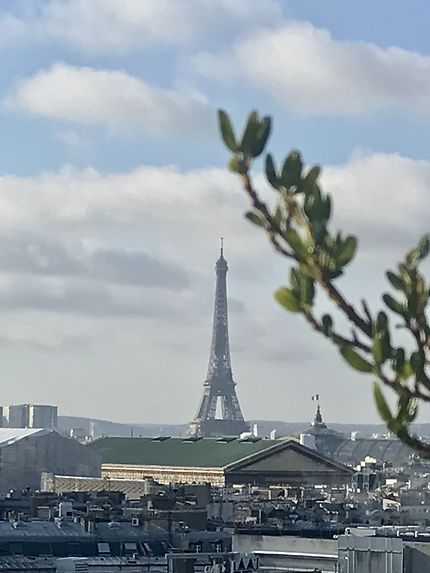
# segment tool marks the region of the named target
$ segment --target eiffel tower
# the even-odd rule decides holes
[[[228,268],[227,262],[224,257],[223,239],[221,239],[220,256],[216,263],[216,286],[212,338],[208,370],[207,376],[204,385],[203,393],[196,417],[189,425],[188,435],[196,437],[225,436],[236,436],[250,429],[244,420],[236,393],[231,367],[228,328],[227,292],[226,279]],[[220,402],[222,418],[217,418],[217,406]]]

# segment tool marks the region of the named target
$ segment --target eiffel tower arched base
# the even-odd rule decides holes
[[[212,420],[194,420],[189,426],[188,435],[194,437],[229,437],[231,436],[238,437],[241,433],[250,431],[249,425],[244,421],[239,421],[220,419],[214,419]]]

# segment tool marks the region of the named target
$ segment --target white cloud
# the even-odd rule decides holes
[[[269,300],[272,289],[285,279],[285,263],[269,254],[271,250],[263,234],[243,220],[242,215],[249,205],[241,190],[239,180],[225,170],[216,168],[184,171],[172,166],[158,168],[142,166],[127,173],[102,173],[93,169],[80,170],[69,168],[35,177],[18,177],[7,174],[0,179],[0,217],[4,234],[33,233],[64,242],[80,261],[86,253],[107,249],[124,249],[141,250],[156,257],[167,258],[202,277],[211,278],[212,265],[220,235],[226,236],[227,250],[234,272],[232,279],[242,283],[244,295],[250,300],[263,294]],[[421,234],[429,231],[430,209],[429,194],[430,162],[413,160],[396,154],[355,155],[345,165],[329,166],[323,169],[322,184],[334,197],[334,227],[359,235],[362,272],[382,275],[380,266],[396,262]],[[82,241],[86,251],[81,253]]]
[[[29,356],[22,344],[1,346],[1,337],[59,345],[67,335],[89,338],[91,349],[84,364],[71,360],[65,379],[81,392],[102,380],[113,385],[121,378],[128,393],[142,390],[142,371],[146,382],[145,391],[156,404],[155,392],[171,392],[175,380],[184,380],[180,400],[159,413],[149,408],[142,413],[140,404],[131,407],[120,398],[98,407],[97,396],[89,397],[88,408],[107,416],[122,416],[116,412],[123,406],[136,421],[142,415],[154,420],[161,416],[173,419],[192,417],[197,402],[209,348],[214,275],[213,264],[218,252],[218,237],[224,234],[229,265],[229,295],[242,305],[243,313],[231,313],[231,343],[242,351],[233,353],[234,370],[246,416],[305,416],[304,396],[318,391],[322,371],[327,373],[325,392],[338,392],[346,386],[366,408],[370,408],[371,395],[363,392],[326,342],[310,334],[301,318],[284,313],[272,300],[272,291],[288,279],[287,262],[273,254],[265,236],[241,217],[248,204],[240,189],[240,181],[221,168],[181,171],[174,167],[159,168],[143,166],[130,172],[116,174],[70,168],[36,177],[3,176],[0,180],[0,219],[3,233],[19,239],[8,243],[0,239],[0,309],[3,317],[0,329],[0,346],[6,377],[18,376],[21,384],[8,390],[7,399],[13,401],[16,390],[34,382],[34,367],[27,371],[22,355]],[[336,225],[359,234],[366,252],[376,251],[376,261],[363,256],[353,267],[342,285],[349,298],[355,299],[364,294],[379,305],[380,286],[372,282],[375,268],[383,281],[382,263],[389,256],[394,262],[419,233],[427,229],[430,213],[427,184],[430,179],[430,162],[414,160],[397,155],[377,154],[353,157],[347,164],[327,167],[323,172],[323,187],[334,194]],[[148,253],[154,260],[168,261],[187,272],[191,280],[186,287],[172,290],[153,288],[138,277],[146,258],[119,260],[117,253],[126,249]],[[54,367],[51,356],[41,351],[39,372],[47,373],[40,387],[54,397],[63,362]],[[285,414],[285,400],[278,409],[261,410],[268,389],[260,382],[264,377],[272,392],[282,397],[294,393],[296,409]],[[61,406],[79,411],[79,402],[58,396]],[[286,370],[290,379],[301,380],[300,392],[283,383]],[[289,353],[300,353],[304,347],[309,355],[298,362],[290,359]],[[116,256],[101,261],[96,254],[108,250]],[[32,233],[30,245],[18,240]],[[36,349],[30,354],[33,366]]]
[[[212,111],[204,97],[194,93],[164,89],[146,82],[121,71],[97,70],[86,67],[79,68],[63,64],[56,64],[48,70],[39,71],[33,76],[22,81],[8,99],[7,105],[21,109],[35,115],[67,122],[86,125],[97,124],[106,126],[112,129],[128,129],[143,130],[157,135],[184,134],[201,134],[211,125]]]
[[[92,249],[104,246],[96,238],[107,230],[116,240],[128,242],[137,233],[142,240],[162,250],[171,250],[171,245],[175,245],[174,255],[188,261],[191,266],[198,267],[204,255],[214,251],[220,235],[226,235],[228,248],[242,258],[251,248],[265,254],[264,238],[240,217],[249,204],[241,189],[239,180],[225,169],[211,168],[182,171],[174,166],[156,167],[142,166],[126,173],[103,173],[91,168],[80,170],[70,167],[32,177],[22,177],[11,175],[0,176],[0,218],[4,232],[49,232],[66,237],[77,232],[87,238]],[[323,188],[334,196],[335,224],[365,235],[362,240],[371,248],[371,235],[377,233],[380,244],[386,247],[393,246],[393,234],[401,241],[408,241],[422,232],[427,231],[430,218],[429,186],[430,176],[430,161],[415,160],[396,154],[355,154],[346,164],[324,167],[322,178]],[[260,176],[256,176],[256,185],[260,183]],[[270,199],[274,197],[273,193],[266,196]]]
[[[387,110],[404,110],[411,112],[430,114],[430,57],[396,47],[382,48],[372,43],[335,40],[328,31],[303,22],[291,22],[278,29],[261,29],[236,42],[232,52],[220,55],[203,53],[194,58],[194,65],[199,72],[211,78],[224,79],[234,77],[238,79],[245,77],[251,84],[268,92],[286,106],[306,115],[353,116]]]
[[[242,261],[240,257],[252,247],[256,253],[266,251],[266,246],[257,233],[249,233],[249,224],[241,217],[247,202],[235,177],[223,169],[212,168],[182,172],[174,166],[157,168],[143,166],[130,172],[105,174],[92,169],[78,170],[66,167],[61,172],[41,174],[37,177],[21,177],[6,175],[0,178],[0,217],[4,233],[43,233],[70,241],[74,237],[85,241],[89,248],[98,249],[113,246],[127,249],[142,244],[143,250],[156,256],[166,254],[187,267],[200,271],[207,263],[212,269],[212,261],[217,251],[220,236],[225,236],[229,255],[236,258],[244,273],[253,266],[252,261]]]
[[[97,54],[110,53],[122,55],[134,50],[154,49],[158,45],[177,46],[186,45],[201,37],[218,36],[221,28],[224,37],[245,26],[273,23],[281,16],[280,4],[275,0],[191,0],[50,0],[43,3],[39,9],[27,10],[27,13],[15,14],[4,13],[0,21],[0,27],[10,37],[14,35],[25,40],[34,37],[44,41],[55,40],[83,51]]]
[[[369,252],[377,253],[381,250],[402,253],[401,248],[411,247],[421,233],[430,232],[430,186],[430,161],[415,160],[396,154],[378,154],[356,155],[345,165],[328,167],[323,170],[322,181],[323,187],[334,196],[335,220],[337,224],[349,228],[360,236],[364,247]]]

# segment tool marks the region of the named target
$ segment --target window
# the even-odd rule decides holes
[[[109,543],[103,542],[99,542],[97,545],[97,547],[99,555],[110,555],[110,548]]]
[[[135,554],[138,552],[137,549],[137,544],[134,542],[125,542],[123,548],[124,546],[124,552],[126,555]]]

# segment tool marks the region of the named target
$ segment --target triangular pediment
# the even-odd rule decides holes
[[[245,471],[260,472],[264,473],[271,472],[284,472],[286,471],[295,473],[299,472],[326,473],[337,473],[344,471],[348,473],[350,470],[344,466],[319,454],[318,453],[291,440],[285,444],[284,448],[278,448],[271,451],[262,452],[261,456],[254,456],[250,459],[245,459],[235,465],[234,470],[236,472]]]

